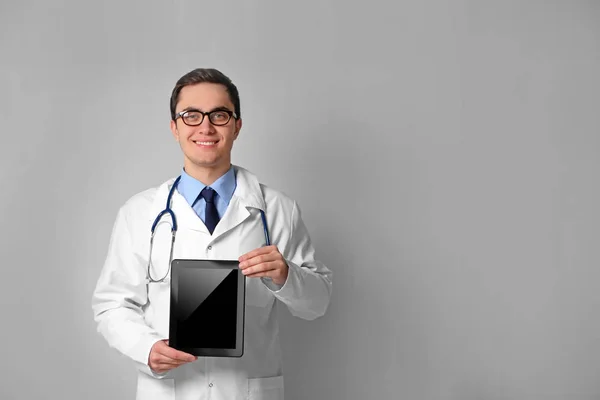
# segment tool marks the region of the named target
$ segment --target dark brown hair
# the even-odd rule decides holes
[[[201,83],[208,83],[221,84],[225,87],[234,106],[234,110],[238,118],[241,118],[241,114],[239,94],[237,88],[229,78],[221,72],[215,69],[209,68],[197,68],[182,76],[177,82],[172,92],[170,100],[170,110],[172,120],[175,120],[175,111],[181,89],[186,86]]]

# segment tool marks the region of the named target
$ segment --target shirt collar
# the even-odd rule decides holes
[[[188,204],[192,207],[200,193],[206,186],[201,182],[187,174],[182,167],[181,179],[178,184],[177,189],[181,195],[185,198]],[[236,188],[236,179],[234,167],[230,165],[230,169],[223,175],[216,180],[210,187],[215,190],[220,198],[228,205]]]

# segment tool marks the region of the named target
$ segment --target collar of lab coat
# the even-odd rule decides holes
[[[216,237],[234,227],[250,216],[249,207],[266,211],[266,205],[258,178],[253,174],[247,170],[239,166],[233,165],[236,175],[236,188],[226,211],[216,228],[212,236]],[[172,198],[171,208],[176,216],[178,227],[184,227],[196,230],[208,232],[205,225],[182,195],[176,189]],[[157,191],[150,212],[149,218],[152,222],[160,212],[165,209],[169,192],[176,178],[172,178],[160,185]],[[163,216],[163,219],[170,221],[169,216]]]
[[[241,167],[234,165],[234,169],[236,173],[236,181],[237,185],[233,195],[233,197],[238,197],[245,207],[255,208],[266,211],[266,205],[262,191],[257,177],[247,170]]]

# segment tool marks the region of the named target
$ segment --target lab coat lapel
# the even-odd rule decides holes
[[[213,240],[231,230],[240,224],[252,215],[250,209],[254,209],[265,210],[265,205],[259,183],[256,177],[246,170],[240,167],[234,165],[236,173],[236,189],[229,204],[224,216],[216,227],[213,233]]]
[[[247,219],[251,214],[247,208],[240,201],[240,199],[234,196],[232,198],[224,215],[215,228],[212,239],[214,240],[237,226]]]
[[[172,198],[171,207],[175,215],[177,221],[178,229],[185,228],[204,232],[208,234],[208,230],[201,220],[182,195],[176,190],[175,191]],[[151,210],[149,217],[150,221],[154,221],[158,214],[165,209],[168,196],[168,194],[176,178],[173,178],[161,185],[158,189]],[[160,219],[171,222],[169,216],[165,215]]]
[[[241,167],[233,165],[236,172],[236,189],[225,214],[214,230],[212,240],[213,240],[224,234],[237,226],[252,215],[250,208],[266,211],[265,203],[258,179],[252,173]],[[175,190],[172,200],[171,207],[175,215],[179,229],[182,227],[203,232],[209,234],[208,230],[205,225],[195,212],[179,192]],[[175,177],[160,185],[157,191],[153,204],[151,208],[150,221],[153,221],[160,212],[165,209],[169,191],[174,183]],[[163,216],[164,219],[169,220],[169,216]]]
[[[209,234],[208,230],[205,225],[184,197],[177,191],[173,194],[173,205],[172,205],[174,212],[176,215],[179,226],[189,229],[205,232],[205,233]]]

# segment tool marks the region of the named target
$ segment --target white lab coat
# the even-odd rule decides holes
[[[148,368],[148,356],[155,341],[168,338],[169,328],[170,282],[146,284],[146,278],[151,224],[166,205],[166,200],[174,179],[133,196],[120,208],[113,229],[106,260],[93,295],[93,312],[99,331],[111,346],[134,361],[138,368],[137,399],[170,400],[194,400],[201,399],[224,400],[242,399],[283,400],[283,374],[276,308],[277,300],[286,305],[293,315],[309,320],[322,316],[328,307],[331,293],[331,271],[314,258],[314,250],[296,202],[280,192],[260,184],[255,176],[241,167],[235,166],[237,186],[227,210],[211,236],[203,223],[182,196],[175,190],[171,207],[177,218],[178,226],[173,258],[237,260],[239,256],[266,244],[259,208],[265,211],[272,244],[276,245],[289,265],[289,275],[282,288],[263,278],[247,278],[244,353],[241,358],[198,357],[198,360],[160,375]],[[167,274],[170,242],[170,224],[162,223],[157,226],[154,244],[152,277],[157,279]]]

